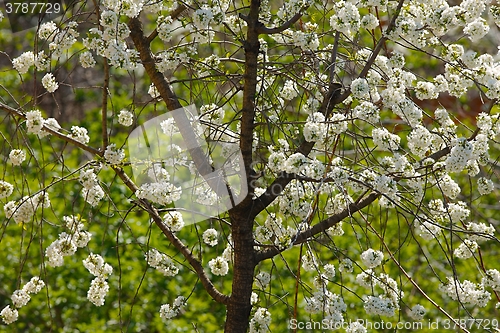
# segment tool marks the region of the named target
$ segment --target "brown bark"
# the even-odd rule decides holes
[[[247,39],[243,42],[245,53],[245,67],[242,114],[240,138],[240,146],[244,163],[249,191],[248,195],[242,202],[229,212],[232,226],[232,235],[234,247],[234,251],[232,291],[227,308],[225,332],[247,332],[252,308],[250,301],[254,274],[255,262],[253,231],[253,217],[250,213],[253,202],[251,198],[253,191],[251,187],[252,148],[255,112],[255,100],[257,80],[257,60],[260,46],[258,36],[260,0],[252,0],[249,13],[246,18],[248,26]]]

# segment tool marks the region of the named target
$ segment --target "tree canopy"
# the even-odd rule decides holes
[[[276,332],[308,330],[358,332],[431,331],[495,332],[499,330],[500,279],[499,254],[499,133],[500,62],[499,47],[500,6],[490,0],[334,0],[263,0],[153,1],[147,0],[77,1],[32,5],[6,1],[0,11],[0,206],[0,248],[4,259],[0,265],[0,330],[11,332],[173,332]]]

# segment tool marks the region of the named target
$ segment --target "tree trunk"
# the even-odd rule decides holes
[[[254,273],[254,269],[256,264],[254,250],[254,246],[252,228],[253,230],[253,218],[249,218],[248,209],[238,209],[237,212],[230,213],[233,228],[232,235],[234,247],[234,261],[233,272],[232,291],[227,308],[227,314],[225,328],[225,332],[238,333],[243,333],[248,330],[251,308],[250,297],[251,297]]]
[[[249,15],[245,19],[248,25],[247,37],[243,44],[245,51],[245,66],[242,113],[240,137],[240,146],[246,173],[249,194],[241,203],[229,212],[232,228],[232,234],[234,249],[234,257],[232,291],[227,308],[227,315],[225,327],[225,333],[243,333],[248,330],[251,311],[252,307],[250,301],[252,290],[254,270],[256,264],[253,235],[253,226],[254,216],[252,212],[253,201],[252,197],[253,193],[251,173],[252,163],[252,151],[255,111],[255,99],[257,80],[257,60],[260,46],[259,45],[257,28],[260,6],[260,0],[251,0]]]

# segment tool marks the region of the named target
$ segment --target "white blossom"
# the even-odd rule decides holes
[[[370,249],[368,249],[361,254],[361,259],[365,265],[369,268],[373,268],[378,266],[381,264],[384,257],[383,253],[381,251]]]
[[[494,184],[491,180],[484,177],[480,177],[477,181],[477,186],[478,192],[482,195],[486,195],[490,193],[494,190]]]
[[[81,143],[86,144],[90,141],[90,138],[89,138],[87,129],[83,127],[76,126],[72,126],[71,128],[71,132],[70,137],[71,137],[75,140]]]
[[[18,320],[18,313],[17,309],[10,308],[10,305],[5,306],[0,313],[0,317],[2,317],[3,322],[8,325]]]
[[[14,165],[19,165],[25,160],[26,156],[23,150],[17,149],[13,149],[9,154],[9,158],[10,162]]]
[[[252,333],[259,333],[268,332],[269,330],[269,326],[271,322],[271,313],[265,308],[258,308],[250,321],[250,325],[249,332]]]
[[[42,116],[40,111],[35,109],[30,111],[26,113],[26,121],[27,129],[28,133],[39,134],[40,134],[45,121],[43,117]]]
[[[398,150],[400,141],[400,137],[394,134],[391,134],[387,129],[383,128],[374,128],[372,131],[372,135],[374,144],[378,146],[382,150]]]
[[[50,93],[52,93],[56,91],[57,90],[59,86],[54,77],[52,73],[46,73],[42,79],[42,84],[45,89]]]
[[[95,66],[96,64],[96,62],[91,52],[89,51],[84,51],[86,52],[82,52],[79,57],[79,60],[83,68],[90,68]]]
[[[127,127],[132,125],[134,120],[134,117],[132,113],[126,110],[121,110],[118,116],[118,122],[122,125]]]
[[[181,213],[177,211],[168,211],[163,217],[164,222],[171,230],[175,232],[181,230],[184,226],[184,222],[183,217]]]
[[[35,64],[35,56],[33,52],[29,51],[23,53],[18,57],[13,60],[13,67],[21,74],[26,74],[29,69],[29,68]]]
[[[422,305],[418,304],[412,307],[410,312],[409,315],[412,319],[419,321],[423,319],[426,313],[426,310]]]
[[[108,163],[113,165],[117,165],[121,163],[125,157],[125,153],[124,153],[123,149],[118,149],[116,148],[116,144],[112,143],[107,146],[104,155],[105,158]]]
[[[0,199],[4,199],[8,197],[13,193],[14,187],[13,185],[8,182],[1,180],[0,181]]]
[[[218,244],[218,238],[217,240],[218,235],[217,230],[216,230],[212,228],[205,230],[202,235],[204,243],[210,246],[214,246]]]
[[[220,276],[223,276],[227,274],[229,270],[229,266],[227,261],[222,257],[216,257],[215,259],[211,259],[208,264],[211,270],[212,274]]]

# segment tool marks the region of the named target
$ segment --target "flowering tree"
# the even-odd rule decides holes
[[[500,283],[496,229],[498,225],[498,154],[500,74],[497,50],[489,47],[498,35],[495,23],[500,23],[500,8],[486,0],[467,0],[455,5],[444,0],[281,1],[107,1],[69,3],[60,17],[9,37],[2,35],[2,78],[0,108],[3,114],[0,194],[3,210],[0,244],[6,261],[0,269],[1,281],[12,281],[0,289],[3,323],[19,328],[161,331],[168,324],[195,331],[260,332],[307,328],[341,328],[347,332],[366,332],[368,322],[386,323],[389,332],[402,323],[418,323],[473,332],[497,330]],[[97,313],[99,320],[84,324],[84,316]],[[194,180],[189,187],[182,182],[186,177]]]

